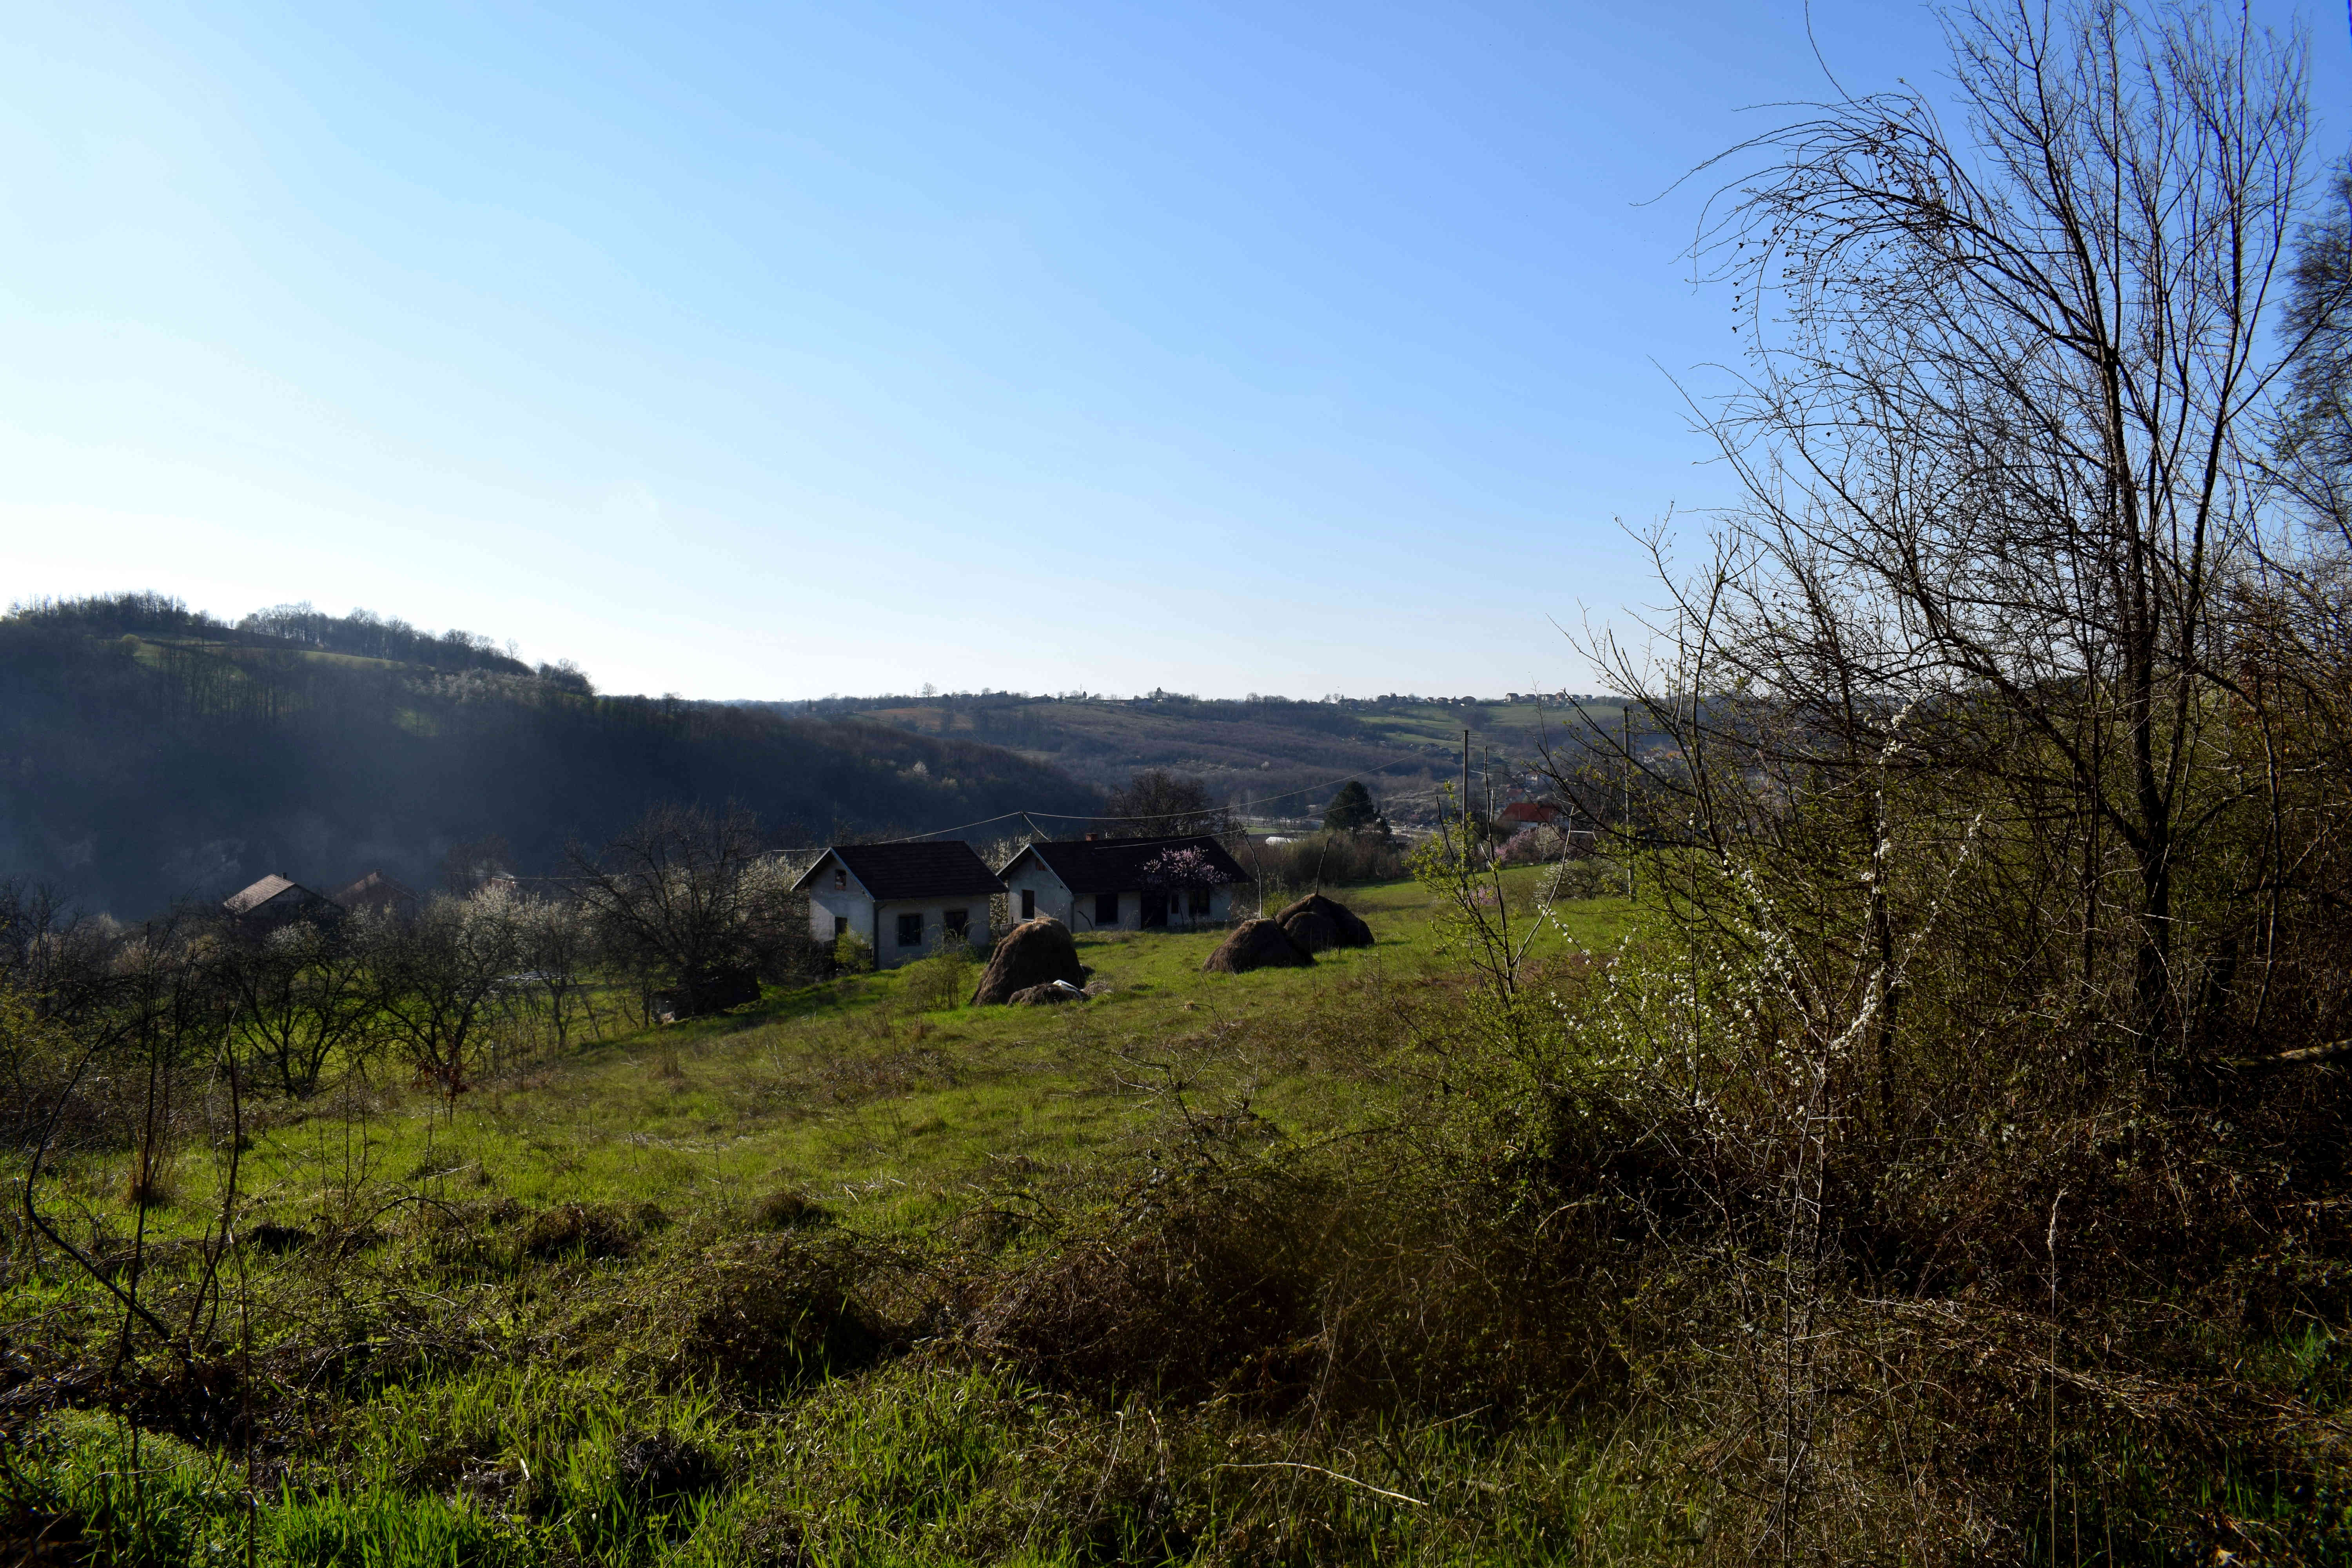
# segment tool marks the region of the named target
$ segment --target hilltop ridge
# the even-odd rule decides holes
[[[525,873],[554,868],[572,842],[602,843],[657,802],[740,803],[787,845],[845,833],[923,833],[1021,808],[1084,815],[1100,807],[1098,793],[1050,765],[976,739],[926,734],[851,715],[795,714],[668,698],[598,695],[587,675],[568,664],[531,666],[478,635],[431,634],[370,616],[329,616],[299,605],[227,624],[151,594],[17,606],[0,627],[0,873],[46,884],[85,904],[138,918],[180,898],[215,899],[266,872],[338,881],[376,868],[415,886],[432,886],[454,847],[502,841],[503,857]]]

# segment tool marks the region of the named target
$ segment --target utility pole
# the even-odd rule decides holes
[[[1630,702],[1621,705],[1621,727],[1626,772],[1623,800],[1626,873],[1626,896],[1630,900],[1634,897],[1635,889],[1633,858],[1632,843],[1633,759]]]
[[[1466,726],[1463,731],[1462,758],[1462,782],[1460,802],[1465,864],[1468,863],[1471,843],[1469,795],[1471,731]]]

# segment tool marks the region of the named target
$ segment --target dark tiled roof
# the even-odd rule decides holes
[[[1540,823],[1547,824],[1559,820],[1563,814],[1559,806],[1548,803],[1522,801],[1505,805],[1498,814],[1498,820],[1508,823]]]
[[[1146,869],[1151,862],[1171,850],[1199,850],[1219,883],[1245,883],[1254,879],[1214,837],[1204,836],[1141,839],[1108,839],[1035,842],[1021,853],[1036,855],[1072,892],[1081,894],[1133,890],[1154,885]],[[1003,869],[1008,872],[1020,858],[1018,854]]]
[[[328,902],[321,896],[278,874],[270,874],[222,901],[224,910],[233,916],[246,915],[289,893],[297,895],[289,907],[314,902]]]
[[[795,889],[805,888],[830,858],[837,858],[877,900],[992,895],[1004,891],[1003,886],[969,845],[960,839],[928,842],[835,846],[796,881]]]

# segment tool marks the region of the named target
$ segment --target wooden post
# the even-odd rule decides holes
[[[1626,895],[1630,900],[1634,897],[1635,886],[1631,831],[1633,821],[1633,764],[1630,701],[1621,705],[1621,729],[1625,763],[1624,813],[1624,826],[1627,886]]]

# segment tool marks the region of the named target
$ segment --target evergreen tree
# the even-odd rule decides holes
[[[1369,791],[1360,781],[1349,780],[1336,792],[1327,808],[1322,825],[1327,831],[1359,832],[1373,827],[1379,819],[1380,814]]]

